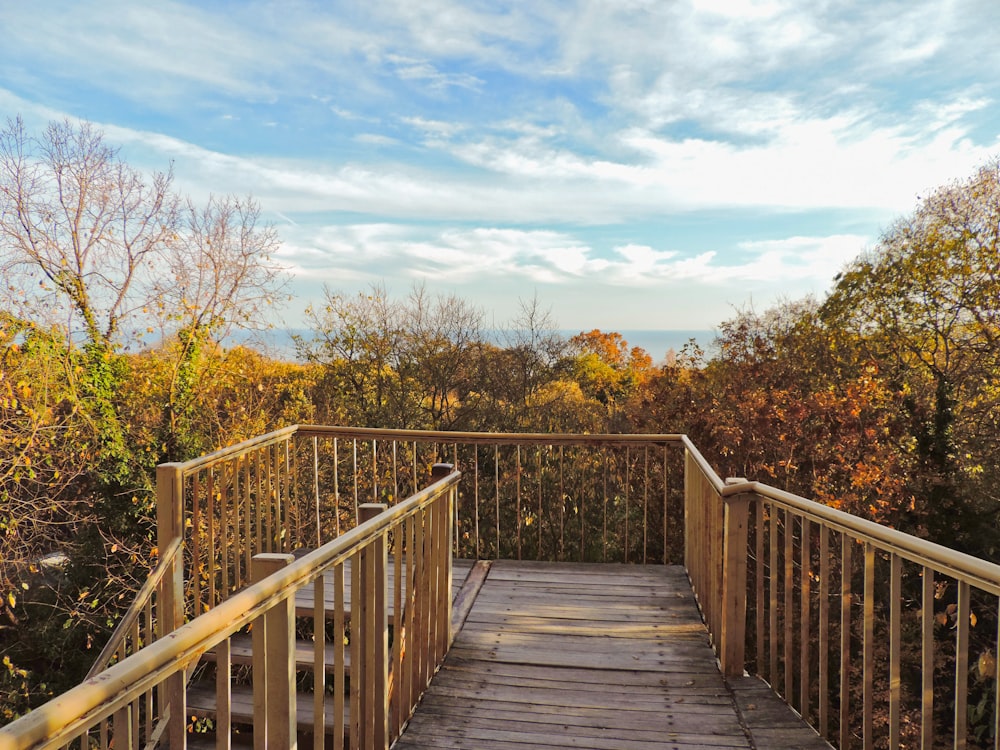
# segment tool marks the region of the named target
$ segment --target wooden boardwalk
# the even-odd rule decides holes
[[[395,750],[475,748],[479,750],[543,750],[566,747],[620,750],[643,747],[682,750],[698,748],[829,748],[759,681],[748,678],[728,686],[720,673],[684,571],[677,566],[592,565],[494,561],[447,658],[398,743]]]

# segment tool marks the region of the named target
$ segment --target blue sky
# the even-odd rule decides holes
[[[22,115],[31,129],[65,116],[93,121],[135,166],[157,170],[173,163],[178,188],[200,200],[212,193],[254,194],[284,241],[279,257],[294,279],[283,322],[295,327],[307,302],[319,300],[324,285],[349,294],[381,282],[398,297],[423,281],[431,292],[458,293],[500,323],[514,318],[520,301],[536,297],[563,329],[709,329],[750,303],[756,308],[828,289],[835,273],[932,188],[965,176],[1000,151],[1000,5],[992,0],[759,0],[537,0],[507,3],[449,0],[367,0],[363,2],[39,2],[0,2],[0,116]]]

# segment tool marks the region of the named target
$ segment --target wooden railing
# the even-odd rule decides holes
[[[292,747],[296,741],[296,674],[292,657],[296,635],[295,592],[311,586],[315,602],[312,623],[328,622],[327,602],[333,610],[332,633],[322,626],[313,628],[315,659],[313,732],[317,748],[323,748],[327,734],[338,748],[348,736],[351,748],[386,748],[400,730],[451,644],[451,527],[458,474],[453,473],[412,497],[297,560],[291,555],[264,552],[252,558],[250,575],[257,581],[201,615],[8,726],[0,728],[0,750],[68,747],[139,748],[165,741],[170,747],[183,748],[189,736],[185,698],[186,679],[204,652],[215,650],[217,703],[215,727],[219,747],[228,747],[232,728],[229,698],[233,675],[229,639],[249,627],[253,635],[254,734],[268,748]],[[334,648],[337,668],[328,686],[324,681],[327,646]],[[350,568],[350,623],[346,623],[345,570]],[[396,624],[389,649],[388,605],[395,604]],[[332,702],[332,727],[323,726]],[[388,587],[388,567],[394,567],[394,584]],[[344,660],[345,641],[349,641],[351,659]],[[349,706],[350,725],[345,724],[345,706]]]
[[[759,483],[720,479],[691,445],[687,442],[686,503],[686,565],[726,676],[758,675],[824,737],[840,748],[1000,748],[1000,571],[999,566]]]
[[[401,497],[418,492],[432,464],[446,460],[458,468],[448,517],[452,554],[462,557],[684,564],[726,676],[759,675],[825,737],[841,747],[1000,747],[1000,658],[1000,568],[759,483],[720,478],[685,435],[519,435],[401,431],[299,425],[187,463],[160,466],[158,480],[161,567],[148,588],[151,604],[135,605],[136,619],[121,627],[136,645],[147,645],[200,613],[211,612],[252,590],[253,559],[353,538],[366,503],[384,503],[394,518]],[[427,544],[428,528],[443,528],[443,521],[421,523],[399,533],[403,546]],[[130,646],[110,644],[107,659],[127,663]],[[152,691],[134,715],[154,714]],[[391,710],[390,736],[408,709]]]

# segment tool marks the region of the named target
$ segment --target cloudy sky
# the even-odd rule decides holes
[[[307,301],[319,299],[324,285],[349,294],[379,282],[400,297],[421,281],[433,292],[456,293],[506,322],[522,301],[536,297],[563,329],[709,329],[748,303],[761,310],[777,299],[824,293],[836,272],[933,187],[961,178],[1000,152],[1000,5],[993,0],[545,0],[377,0],[178,2],[0,1],[0,8],[0,116],[22,115],[31,129],[65,116],[96,122],[134,165],[159,170],[173,163],[178,187],[197,198],[223,193],[254,194],[284,241],[280,259],[295,277],[285,319],[294,327]]]

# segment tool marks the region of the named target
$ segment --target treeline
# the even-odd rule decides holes
[[[329,290],[323,303],[305,311],[311,335],[297,341],[297,362],[278,361],[247,348],[222,346],[233,327],[261,328],[284,293],[282,272],[271,258],[279,243],[250,198],[223,197],[199,205],[173,191],[170,174],[140,175],[91,126],[57,122],[36,136],[13,120],[0,135],[0,383],[0,629],[2,722],[78,681],[155,562],[153,472],[159,462],[186,459],[293,422],[478,431],[593,432],[687,432],[721,474],[763,481],[989,559],[999,559],[1000,416],[1000,168],[995,162],[926,198],[839,275],[825,299],[791,301],[767,311],[746,310],[720,324],[710,357],[693,342],[660,366],[617,334],[594,330],[564,339],[538,300],[527,300],[498,337],[480,309],[461,297],[433,295],[421,286],[395,299],[379,286],[352,296]]]

